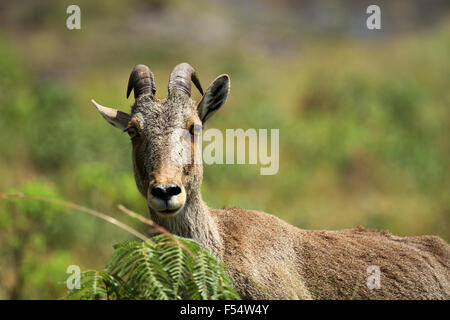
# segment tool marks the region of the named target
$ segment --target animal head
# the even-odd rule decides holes
[[[127,98],[134,89],[135,101],[129,114],[121,111],[99,105],[92,100],[98,111],[108,123],[119,129],[128,133],[132,143],[132,156],[135,180],[139,190],[146,199],[150,210],[160,217],[169,218],[177,215],[182,211],[188,197],[194,192],[199,192],[203,173],[201,164],[194,161],[195,152],[198,141],[197,137],[206,122],[225,102],[229,92],[230,82],[228,75],[221,75],[214,80],[204,94],[195,70],[188,63],[181,63],[175,67],[170,76],[167,99],[160,100],[155,97],[156,89],[153,74],[146,65],[137,65],[133,70],[128,81]],[[199,103],[195,104],[191,97],[191,83],[192,81],[203,96]]]

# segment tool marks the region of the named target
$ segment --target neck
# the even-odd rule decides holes
[[[211,214],[207,205],[203,201],[199,191],[187,195],[186,203],[182,211],[174,217],[160,217],[150,209],[150,215],[155,222],[165,228],[170,232],[181,237],[190,238],[202,244],[211,250],[216,256],[220,256],[221,237],[220,238],[216,222]]]

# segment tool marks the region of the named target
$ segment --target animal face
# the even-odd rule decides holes
[[[184,63],[177,66],[171,74],[169,84],[169,95],[165,100],[160,100],[154,97],[156,90],[153,79],[153,75],[147,66],[139,65],[135,67],[130,77],[127,95],[134,89],[136,102],[132,105],[130,114],[99,105],[93,101],[101,115],[112,125],[128,133],[132,143],[132,156],[135,180],[139,190],[146,199],[150,210],[162,218],[169,218],[175,216],[182,211],[187,199],[193,190],[199,191],[202,178],[202,165],[195,162],[195,151],[198,146],[197,142],[202,128],[206,122],[225,102],[229,91],[229,77],[225,75],[218,76],[206,91],[198,105],[194,103],[190,97],[192,80],[203,95],[203,91],[194,70],[190,65]]]
[[[203,125],[197,114],[196,107],[190,98],[181,96],[173,96],[163,101],[154,100],[149,97],[143,97],[137,100],[132,109],[131,118],[127,125],[126,130],[130,136],[133,147],[133,164],[136,181],[140,191],[147,199],[149,207],[159,214],[172,215],[176,214],[182,209],[186,199],[186,188],[191,188],[195,175],[201,174],[199,166],[193,164],[193,157],[187,158],[185,150],[194,150],[194,131]]]

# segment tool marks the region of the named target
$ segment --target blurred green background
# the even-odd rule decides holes
[[[204,87],[222,72],[231,76],[231,94],[226,105],[208,124],[208,128],[280,128],[280,168],[277,175],[261,176],[257,165],[205,165],[203,197],[211,207],[238,206],[266,211],[304,229],[337,229],[358,226],[386,229],[398,235],[436,234],[450,241],[450,89],[450,6],[448,1],[207,1],[160,0],[144,1],[7,1],[0,3],[0,192],[21,192],[73,201],[108,214],[145,231],[143,227],[122,214],[116,207],[121,204],[143,215],[147,214],[146,203],[135,187],[131,162],[131,146],[127,136],[107,124],[89,102],[94,97],[99,103],[128,111],[133,101],[125,99],[127,79],[133,66],[142,63],[149,65],[155,75],[158,98],[166,97],[169,73],[176,64],[186,61],[196,68]],[[25,199],[0,200],[0,299],[59,298],[65,291],[66,268],[73,263],[84,269],[103,267],[112,252],[112,245],[131,236],[113,226],[83,213]],[[382,31],[368,31],[365,25],[368,4],[380,4],[382,16]],[[68,30],[66,9],[72,3],[81,7],[81,30]]]

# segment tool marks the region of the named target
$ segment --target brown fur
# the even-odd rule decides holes
[[[396,237],[386,232],[357,228],[337,231],[305,230],[299,229],[267,213],[236,208],[218,210],[209,208],[202,200],[200,190],[203,173],[202,164],[174,164],[168,156],[174,146],[168,139],[174,129],[188,129],[192,123],[207,120],[225,101],[230,83],[227,76],[220,76],[208,89],[198,107],[185,92],[172,91],[166,100],[155,99],[152,91],[145,95],[137,96],[130,115],[96,105],[103,117],[113,125],[123,129],[133,124],[139,132],[139,136],[133,139],[133,159],[135,179],[139,190],[148,201],[151,218],[174,234],[193,239],[203,244],[227,265],[237,291],[243,298],[264,299],[450,299],[449,269],[450,265],[450,247],[439,237],[432,236],[410,237]],[[149,190],[157,183],[176,183],[183,190],[172,206],[182,205],[178,214],[170,216],[163,215],[154,208]],[[381,273],[381,288],[369,290],[366,284],[368,276],[367,267],[371,265],[379,266]],[[192,140],[181,143],[192,144]]]
[[[448,299],[450,295],[449,267],[450,259],[449,246],[439,237],[432,236],[410,237],[396,237],[386,232],[366,229],[361,227],[337,231],[313,230],[301,230],[265,213],[236,208],[221,210],[211,210],[219,228],[223,239],[223,250],[220,255],[230,268],[238,290],[243,297],[253,298],[298,299]],[[366,285],[368,275],[366,271],[368,265],[378,265],[381,271],[381,288],[369,290]],[[262,284],[261,288],[252,282]]]

